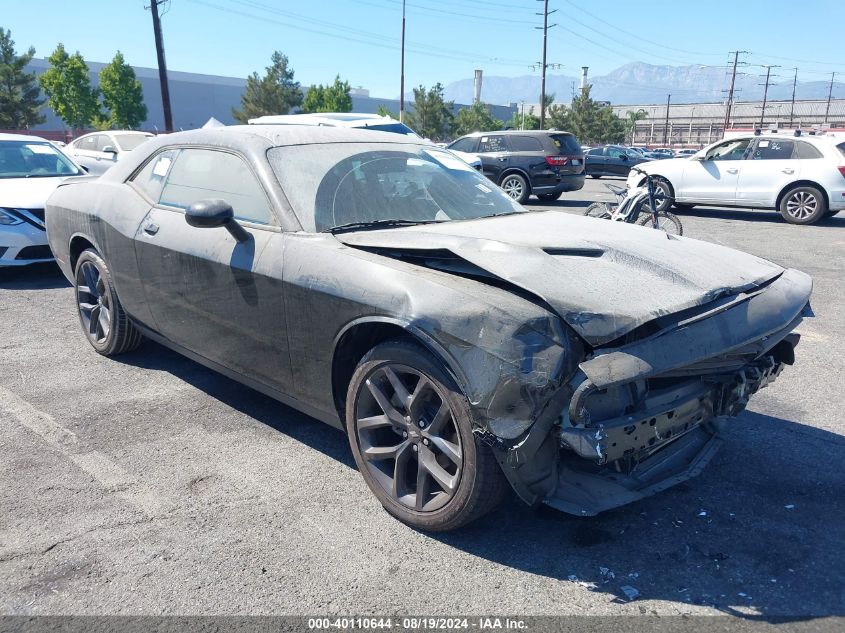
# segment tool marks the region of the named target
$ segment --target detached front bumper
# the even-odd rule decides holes
[[[717,432],[724,419],[742,413],[751,396],[777,378],[786,365],[792,365],[799,336],[792,332],[805,316],[813,316],[808,304],[813,282],[807,275],[788,269],[766,285],[716,301],[692,314],[689,310],[675,322],[665,317],[658,331],[617,347],[596,350],[593,356],[579,365],[580,370],[567,389],[568,401],[555,422],[535,425],[518,445],[499,452],[500,463],[517,492],[528,503],[542,502],[564,511],[580,515],[592,515],[656,493],[699,474],[719,446]]]

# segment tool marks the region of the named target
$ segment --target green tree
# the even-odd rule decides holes
[[[392,118],[396,120],[400,119],[397,114],[391,111],[385,106],[380,104],[377,109],[377,114],[380,116],[384,116]]]
[[[302,111],[307,113],[324,112],[349,112],[353,109],[349,83],[341,80],[338,74],[333,84],[324,86],[323,85],[311,86],[306,93],[302,106]]]
[[[538,130],[540,122],[538,116],[534,114],[534,108],[530,107],[527,112],[524,112],[522,108],[518,109],[514,114],[510,120],[506,123],[506,127],[513,129]]]
[[[632,111],[627,111],[627,117],[626,124],[628,139],[629,137],[631,143],[633,143],[636,130],[636,126],[637,122],[647,117],[648,113],[642,109],[638,109],[636,112]]]
[[[550,107],[548,119],[549,126],[574,133],[578,140],[583,143],[619,143],[624,141],[626,126],[625,122],[615,114],[609,105],[601,105],[590,97],[591,86],[587,86],[581,93],[573,99],[569,109],[559,105]]]
[[[445,102],[443,96],[443,86],[438,83],[429,89],[421,85],[413,90],[414,94],[414,111],[413,116],[406,112],[405,123],[414,129],[420,136],[435,141],[445,140],[449,138],[453,120],[452,110],[453,102]]]
[[[97,126],[103,129],[128,129],[137,128],[147,118],[147,108],[143,101],[143,93],[141,84],[131,66],[125,63],[122,53],[118,51],[111,63],[103,67],[99,74],[99,85],[102,95],[105,112],[97,118]]]
[[[265,115],[286,114],[294,107],[301,105],[303,101],[303,94],[299,82],[294,81],[294,72],[289,66],[288,57],[276,50],[271,57],[272,66],[266,67],[266,74],[261,78],[256,71],[247,78],[247,84],[244,93],[241,98],[241,110],[232,109],[233,117],[241,123],[247,123],[249,119]]]
[[[72,129],[81,129],[90,126],[99,113],[98,89],[91,86],[88,67],[78,50],[72,57],[67,53],[61,42],[48,59],[51,67],[39,77],[39,81],[48,98],[48,104],[59,117]]]
[[[22,56],[16,53],[10,31],[0,27],[0,128],[23,129],[44,122],[45,118],[39,111],[45,100],[39,98],[40,90],[34,73],[26,73],[24,69],[35,55],[35,49],[31,47]]]
[[[503,124],[501,120],[493,117],[488,106],[480,102],[477,102],[469,107],[460,109],[454,117],[453,124],[453,133],[458,136],[477,131],[489,131],[501,129]]]

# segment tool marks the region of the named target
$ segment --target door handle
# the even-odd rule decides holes
[[[499,157],[496,159],[502,162],[503,162],[507,160],[507,157]]]
[[[783,173],[788,174],[792,174],[794,173],[794,169],[790,168],[784,168],[782,171]]]
[[[143,230],[144,230],[144,232],[150,235],[155,235],[159,230],[159,225],[158,225],[154,223],[150,223],[145,226]]]
[[[726,172],[730,174],[736,174],[738,173],[738,169],[736,168],[728,168],[730,169],[726,169]]]

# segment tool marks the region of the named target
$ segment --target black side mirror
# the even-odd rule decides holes
[[[210,228],[225,227],[238,242],[249,241],[250,235],[243,227],[239,225],[235,219],[232,207],[223,199],[205,199],[193,203],[185,210],[185,221],[191,226],[198,228]]]

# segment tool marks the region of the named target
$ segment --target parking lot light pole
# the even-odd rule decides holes
[[[543,15],[544,20],[543,27],[535,27],[536,29],[543,28],[543,49],[541,67],[542,73],[540,103],[540,117],[539,128],[544,130],[545,124],[546,96],[545,88],[546,84],[547,56],[547,34],[550,27],[548,23],[548,17],[550,13],[548,6],[548,0],[538,0],[544,2],[544,8],[543,13],[538,15]],[[556,9],[551,12],[552,13],[556,12]]]
[[[832,72],[831,77],[829,88],[829,93],[828,95],[826,108],[825,112],[824,123],[827,124],[828,120],[831,102],[832,97],[832,93],[836,72]]]
[[[667,101],[665,121],[664,126],[663,145],[666,146],[667,142],[669,127],[669,116],[671,97],[670,93],[667,97]]]

